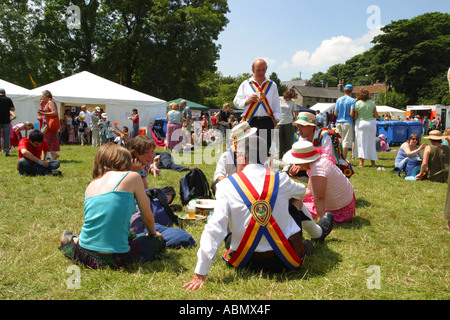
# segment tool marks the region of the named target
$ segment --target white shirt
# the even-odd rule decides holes
[[[217,163],[216,168],[213,179],[214,181],[218,179],[218,178],[222,176],[224,177],[228,177],[235,173],[236,171],[236,167],[234,159],[234,153],[229,146],[223,153],[222,153]]]
[[[246,113],[250,105],[245,104],[246,100],[255,93],[254,92],[249,83],[249,81],[255,81],[253,77],[248,80],[243,81],[241,84],[233,101],[235,106],[239,109],[244,110],[244,114]],[[281,117],[280,104],[280,100],[276,83],[273,82],[266,97],[271,109],[272,109],[274,117],[278,122]],[[256,112],[254,116],[262,117],[263,116],[269,116],[263,107],[260,106]],[[260,86],[261,88],[265,82],[270,81],[267,77]]]
[[[251,218],[251,214],[241,197],[229,179],[224,179],[217,184],[216,200],[215,211],[205,227],[200,240],[200,247],[197,253],[198,261],[195,269],[195,273],[202,275],[208,274],[212,263],[216,261],[216,255],[219,248],[228,233],[227,228],[231,229],[232,235],[231,250],[237,249],[249,223]],[[295,222],[290,215],[288,211],[289,199],[293,198],[301,200],[306,191],[305,185],[295,182],[285,173],[279,173],[280,181],[278,193],[276,202],[272,212],[273,216],[286,238],[300,231],[300,227]],[[258,193],[261,193],[266,173],[266,169],[263,165],[257,164],[252,164],[245,167],[243,171]],[[256,249],[257,252],[263,252],[273,250],[267,239],[263,236]]]
[[[91,113],[89,111],[83,112],[85,111],[80,111],[79,114],[79,116],[83,116],[86,118],[82,121],[85,122],[87,124],[87,128],[90,129],[90,117]]]
[[[293,121],[293,115],[296,110],[296,105],[294,100],[291,100],[287,101],[283,98],[281,98],[280,101],[280,106],[281,118],[278,124],[278,125],[282,125],[291,124]]]
[[[330,135],[325,135],[327,136],[323,136],[322,139],[320,147],[331,147],[333,151],[334,150],[332,140]],[[314,133],[313,141],[317,139],[319,139],[319,134],[320,136],[321,129],[316,128],[315,132]],[[308,141],[306,138],[300,137],[299,140],[302,141]]]

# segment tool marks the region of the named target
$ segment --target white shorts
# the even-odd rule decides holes
[[[337,122],[336,127],[342,138],[342,142],[341,143],[343,148],[352,148],[352,144],[354,139],[354,132],[353,123],[338,123]]]

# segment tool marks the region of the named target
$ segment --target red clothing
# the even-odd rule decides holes
[[[139,125],[139,115],[136,115],[135,121],[134,119],[133,121],[134,126],[135,125]]]
[[[44,140],[38,148],[35,148],[32,144],[29,138],[24,138],[20,140],[18,147],[19,160],[24,157],[21,151],[21,150],[26,149],[36,157],[41,160],[41,156],[44,151],[44,155],[50,150],[47,144]],[[27,160],[31,161],[28,159],[27,159]]]

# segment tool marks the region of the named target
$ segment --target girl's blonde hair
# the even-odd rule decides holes
[[[117,145],[111,142],[108,142],[100,147],[96,154],[94,161],[93,168],[93,177],[94,179],[102,177],[106,173],[110,171],[127,171],[131,170],[131,153],[125,148],[119,145]]]

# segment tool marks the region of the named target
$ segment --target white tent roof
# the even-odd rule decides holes
[[[131,121],[127,119],[133,108],[136,108],[140,117],[140,127],[144,126],[148,128],[148,124],[152,123],[156,118],[165,116],[166,108],[166,101],[151,96],[95,75],[86,71],[79,73],[32,90],[33,99],[36,103],[36,112],[40,107],[38,102],[43,90],[50,90],[56,103],[68,105],[73,104],[78,105],[82,104],[97,105],[103,105],[109,119],[115,122],[120,122],[119,128],[123,124],[131,127]]]
[[[37,113],[37,109],[34,109],[34,103],[31,98],[31,91],[27,89],[4,80],[0,80],[0,88],[5,88],[6,96],[12,99],[15,109],[16,119],[12,121],[12,126],[20,122],[29,121],[33,123],[36,122]]]
[[[6,96],[13,97],[18,96],[22,96],[26,95],[26,96],[30,95],[30,90],[19,86],[4,80],[0,79],[0,88],[1,88],[5,89],[6,95]]]
[[[378,114],[379,113],[385,112],[392,113],[405,113],[405,110],[398,109],[388,106],[376,106]]]
[[[320,113],[328,112],[335,107],[336,104],[334,103],[318,103],[316,104],[309,109],[316,111],[320,111]]]

